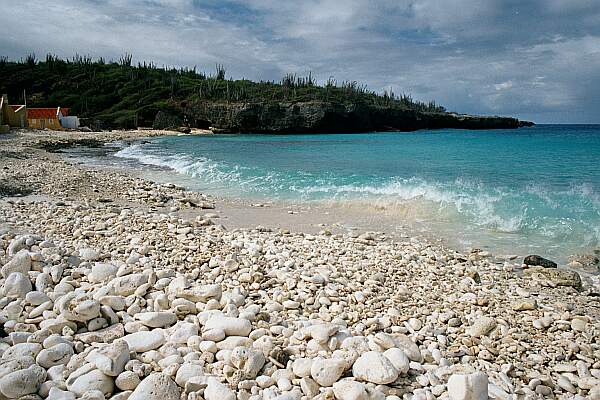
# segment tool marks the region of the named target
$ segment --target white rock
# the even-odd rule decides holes
[[[392,364],[400,374],[406,374],[409,369],[410,361],[407,355],[401,349],[395,348],[387,349],[383,354]]]
[[[137,274],[132,274],[118,277],[110,281],[110,286],[114,291],[116,295],[123,296],[128,296],[132,294],[141,286],[146,283],[148,279],[146,275],[139,273],[135,273]]]
[[[338,331],[339,327],[333,324],[316,324],[318,325],[313,325],[307,328],[310,336],[318,342],[321,343],[327,343],[330,337],[334,335]]]
[[[343,373],[346,365],[345,361],[341,359],[331,359],[315,358],[311,366],[311,377],[320,385],[326,387],[331,386],[340,379]]]
[[[41,350],[36,359],[36,363],[44,368],[48,369],[53,366],[60,365],[65,365],[70,359],[74,352],[71,344],[65,343],[58,343],[46,349]]]
[[[94,390],[98,390],[107,395],[113,392],[114,386],[113,379],[96,368],[90,371],[78,376],[72,381],[67,380],[67,389],[79,396],[83,396],[87,391]]]
[[[340,381],[333,384],[333,392],[337,400],[368,400],[369,397],[365,388],[363,384],[352,380],[345,379]]]
[[[204,400],[236,400],[236,396],[235,392],[228,387],[221,383],[215,378],[208,379],[208,385],[204,392]]]
[[[402,334],[398,334],[393,337],[394,346],[391,347],[397,347],[401,349],[407,356],[411,360],[417,362],[422,362],[423,358],[421,353],[417,344],[411,340],[408,336]]]
[[[50,300],[48,296],[44,293],[39,291],[32,291],[28,293],[27,294],[25,298],[26,302],[34,306],[38,306],[47,302]]]
[[[496,319],[485,316],[481,317],[477,318],[473,325],[468,328],[467,333],[474,337],[479,337],[484,336],[490,333],[497,325]]]
[[[243,347],[235,347],[232,351],[229,357],[230,363],[239,370],[242,371],[244,379],[254,379],[265,363],[265,357],[261,352]]]
[[[177,320],[177,317],[174,312],[163,311],[159,312],[148,312],[138,313],[134,316],[143,324],[149,327],[158,328],[170,326],[174,324]]]
[[[185,289],[181,288],[176,289],[176,293],[177,297],[181,297],[194,302],[201,302],[205,303],[212,299],[219,301],[222,295],[222,290],[221,285],[217,284],[208,284],[210,285],[196,286],[189,289]]]
[[[310,377],[313,360],[309,358],[298,358],[293,361],[292,366],[292,370],[296,376],[302,378],[306,377]]]
[[[225,332],[221,329],[207,329],[209,330],[205,330],[202,334],[202,338],[205,340],[216,342],[222,341],[226,336]]]
[[[75,400],[77,396],[73,393],[68,391],[64,391],[60,389],[57,387],[51,387],[49,391],[49,394],[46,400]]]
[[[153,373],[147,377],[140,383],[129,397],[128,400],[179,400],[180,396],[177,386],[173,380],[168,376],[162,373]]]
[[[217,315],[212,317],[206,322],[205,326],[205,330],[220,329],[224,331],[227,336],[243,336],[247,337],[251,331],[252,327],[250,321],[245,319],[228,317],[224,316]]]
[[[189,362],[185,362],[187,363],[182,364],[177,371],[175,379],[176,384],[183,388],[184,388],[187,381],[191,378],[195,376],[199,376],[204,375],[204,370],[202,365]]]
[[[94,261],[96,260],[100,257],[100,253],[94,249],[90,248],[83,248],[79,250],[79,255],[82,260],[89,261]]]
[[[398,371],[391,362],[381,353],[373,351],[369,351],[361,355],[356,361],[353,366],[352,372],[354,377],[358,379],[377,384],[388,384],[395,381],[398,377]]]
[[[4,296],[11,298],[24,299],[28,293],[32,291],[33,288],[30,280],[27,276],[20,272],[13,272],[8,275],[5,281],[3,287]]]
[[[169,341],[173,343],[187,343],[188,338],[199,335],[198,328],[195,324],[183,321],[180,321],[175,325],[174,330],[170,336]]]
[[[19,359],[25,357],[30,357],[35,359],[42,349],[42,345],[38,343],[17,343],[6,350],[2,355],[2,360]]]
[[[46,378],[46,371],[41,367],[35,364],[27,368],[12,372],[0,378],[0,393],[8,398],[14,399],[23,396],[37,392]]]
[[[165,336],[161,330],[156,329],[151,331],[143,331],[132,333],[123,337],[123,338],[127,343],[130,350],[135,352],[140,353],[156,349],[165,343]]]
[[[91,351],[86,357],[86,361],[87,361],[95,365],[97,369],[98,369],[108,376],[117,376],[124,371],[126,363],[129,361],[129,347],[127,342],[122,339],[117,339],[110,345]]]
[[[98,283],[106,281],[111,278],[115,277],[118,270],[118,267],[112,264],[108,263],[95,263],[91,270],[91,272],[88,276],[88,280],[93,283]]]
[[[11,273],[16,272],[21,273],[25,275],[30,271],[32,263],[31,261],[31,257],[28,251],[22,248],[18,253],[14,255],[12,259],[3,266],[0,270],[0,272],[4,278],[8,277]]]
[[[116,387],[124,391],[134,390],[140,383],[140,378],[135,372],[131,371],[124,371],[116,377],[115,382]]]
[[[100,316],[100,308],[101,306],[99,302],[90,298],[87,294],[83,293],[69,292],[61,297],[55,302],[54,311],[59,314],[67,320],[72,321],[85,322]]]
[[[33,358],[29,356],[20,357],[9,359],[4,359],[0,360],[0,378],[1,378],[13,372],[28,368],[30,366],[35,362]]]
[[[488,379],[487,374],[480,372],[469,374],[453,374],[448,381],[448,394],[451,400],[488,400]]]

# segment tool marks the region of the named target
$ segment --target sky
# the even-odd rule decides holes
[[[42,59],[49,52],[66,58],[77,54],[117,59],[124,53],[131,53],[135,61],[153,61],[156,65],[189,66],[212,73],[216,63],[224,64],[228,77],[258,80],[279,80],[287,73],[306,74],[310,71],[321,83],[332,77],[338,81],[355,80],[378,92],[391,89],[396,93],[406,93],[421,101],[433,100],[456,112],[513,116],[541,123],[600,123],[600,0],[160,0],[1,0],[0,25],[0,54],[17,60],[32,52]]]

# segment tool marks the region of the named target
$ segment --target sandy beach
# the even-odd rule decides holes
[[[0,391],[6,398],[93,399],[161,399],[165,400],[284,399],[600,399],[600,287],[597,278],[565,269],[523,264],[523,256],[496,255],[486,251],[459,252],[438,241],[412,235],[408,229],[376,233],[363,228],[379,224],[366,214],[308,208],[304,205],[256,204],[241,200],[215,198],[168,183],[154,183],[122,169],[93,167],[71,163],[56,150],[73,146],[99,146],[111,141],[129,141],[176,132],[144,130],[95,133],[23,131],[0,136],[0,322],[3,329],[0,344]]]

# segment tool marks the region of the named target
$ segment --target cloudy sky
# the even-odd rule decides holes
[[[405,92],[420,100],[435,100],[453,111],[514,116],[545,123],[562,122],[600,123],[600,0],[162,0],[1,0],[0,25],[0,54],[19,59],[31,51],[42,57],[48,52],[70,57],[76,53],[115,59],[125,52],[133,53],[135,60],[153,61],[159,65],[194,66],[211,72],[216,62],[224,64],[230,77],[278,81],[287,71],[305,75],[310,70],[321,82],[332,76],[338,80],[357,80],[378,91],[391,88],[397,93]]]

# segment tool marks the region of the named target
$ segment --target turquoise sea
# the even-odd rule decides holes
[[[217,135],[161,137],[123,148],[115,156],[170,169],[178,174],[186,185],[212,194],[262,200],[267,199],[285,202],[313,202],[342,207],[362,207],[377,212],[382,210],[401,221],[408,221],[465,246],[485,247],[506,253],[537,253],[564,261],[569,254],[588,254],[600,246],[600,125],[539,125],[531,128],[480,131],[448,130],[352,134],[274,135]]]

